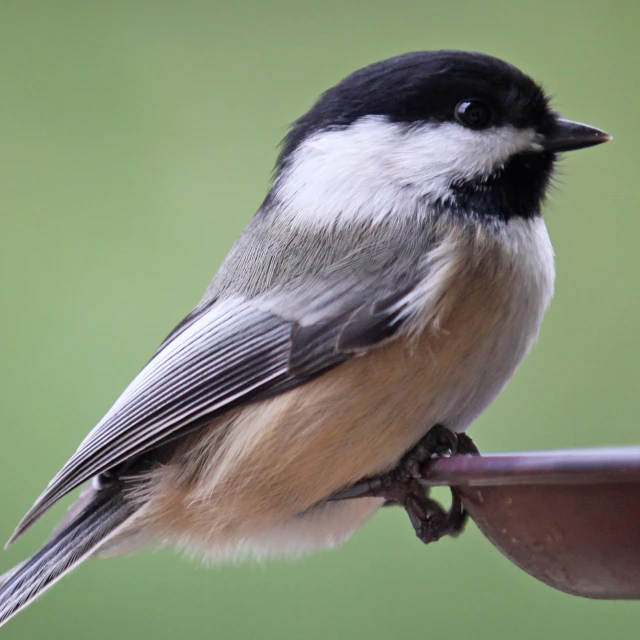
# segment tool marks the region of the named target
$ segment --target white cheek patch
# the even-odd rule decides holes
[[[320,132],[302,143],[290,159],[288,167],[277,180],[275,193],[284,211],[289,213],[293,222],[327,224],[328,219],[334,223],[365,220],[376,223],[390,216],[415,214],[416,201],[428,202],[445,201],[453,196],[450,187],[452,183],[487,177],[500,168],[513,154],[540,149],[539,134],[529,128],[523,130],[508,126],[473,131],[456,123],[429,124],[413,127],[390,122],[382,116],[368,116],[346,128]]]

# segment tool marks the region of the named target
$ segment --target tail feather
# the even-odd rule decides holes
[[[98,491],[93,501],[86,506],[68,525],[58,532],[33,556],[0,577],[0,627],[93,553],[99,546],[113,535],[117,530],[132,514],[132,507],[125,502],[120,491]]]

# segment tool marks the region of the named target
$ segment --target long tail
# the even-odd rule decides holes
[[[56,531],[50,540],[33,556],[0,577],[0,627],[93,553],[98,546],[111,536],[132,514],[132,506],[126,503],[118,490],[96,492],[92,500],[67,524],[60,531]]]

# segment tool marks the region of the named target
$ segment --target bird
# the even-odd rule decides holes
[[[146,546],[173,547],[213,560],[294,556],[341,545],[390,498],[379,479],[400,478],[417,446],[434,453],[445,434],[460,437],[498,395],[534,344],[554,291],[554,254],[542,213],[559,155],[611,140],[604,131],[561,117],[539,84],[513,65],[486,54],[451,49],[405,53],[359,69],[322,94],[309,111],[294,122],[283,140],[268,193],[194,309],[181,321],[44,490],[13,533],[11,544],[62,498],[82,485],[82,492],[39,552],[0,577],[0,625],[86,559],[121,554]],[[402,498],[419,533],[421,514]],[[436,428],[438,446],[427,446]]]

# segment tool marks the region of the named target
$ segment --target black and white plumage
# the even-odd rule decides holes
[[[462,432],[497,395],[533,344],[553,291],[553,254],[540,210],[558,152],[597,144],[609,138],[598,130],[560,119],[537,84],[512,66],[485,55],[451,51],[416,52],[380,62],[356,72],[325,93],[311,110],[294,124],[283,145],[273,185],[263,205],[229,255],[196,309],[179,325],[47,487],[15,531],[12,542],[65,494],[93,479],[42,551],[0,579],[0,624],[89,555],[115,553],[144,544],[175,544],[210,556],[296,554],[341,543],[380,506],[381,500],[368,498],[342,503],[324,502],[333,492],[372,474],[388,470],[436,422]]]

